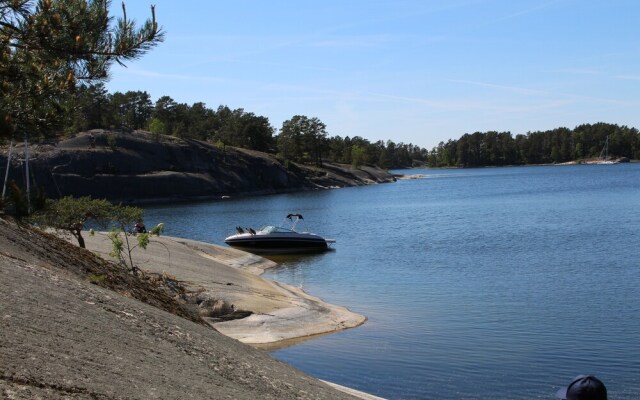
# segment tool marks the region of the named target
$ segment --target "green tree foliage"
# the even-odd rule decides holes
[[[148,122],[149,129],[155,133],[171,135],[188,139],[195,139],[261,151],[270,151],[273,147],[273,137],[274,131],[267,118],[240,109],[232,110],[226,106],[219,106],[217,110],[209,109],[203,102],[197,102],[190,106],[183,103],[178,103],[169,96],[162,96],[156,102]]]
[[[165,134],[172,134],[175,125],[177,121],[177,116],[175,110],[177,104],[171,97],[167,96],[161,96],[156,102],[152,114],[152,118],[162,124],[163,128],[163,131],[158,133]]]
[[[134,273],[138,273],[138,269],[133,261],[132,254],[136,248],[146,249],[153,235],[159,236],[164,228],[164,224],[159,224],[149,231],[142,233],[136,233],[126,228],[131,226],[138,221],[142,221],[143,210],[137,207],[125,206],[112,206],[109,217],[112,225],[112,229],[108,235],[112,243],[112,250],[110,255],[118,260],[121,265],[126,267]],[[137,244],[134,244],[133,237],[135,234]]]
[[[240,134],[236,137],[240,138],[238,142],[232,142],[233,145],[259,151],[268,152],[273,151],[274,141],[273,136],[274,130],[266,117],[257,116],[252,113],[245,113],[241,117],[241,127]]]
[[[353,145],[355,146],[351,146],[351,163],[353,167],[358,167],[365,163],[366,159],[366,150],[358,145]]]
[[[101,128],[109,125],[109,118],[111,114],[110,107],[110,96],[103,84],[99,83],[94,85],[81,84],[73,94],[69,96],[64,104],[65,110],[68,117],[65,126],[65,131],[71,134],[97,128]]]
[[[78,198],[69,196],[56,200],[48,200],[44,209],[32,216],[32,221],[42,227],[53,229],[64,234],[70,234],[75,237],[80,247],[85,248],[85,241],[82,233],[88,224],[103,229],[112,228],[108,236],[112,243],[112,250],[110,254],[123,266],[137,274],[138,269],[133,262],[132,253],[138,247],[146,249],[152,236],[159,236],[164,228],[164,224],[159,224],[149,231],[142,233],[135,233],[126,227],[133,227],[136,222],[142,220],[144,211],[139,208],[130,206],[116,205],[102,199],[93,199],[87,196]],[[135,234],[136,240],[132,239]]]
[[[428,163],[430,167],[470,167],[512,165],[554,163],[560,163],[598,157],[604,145],[606,138],[609,137],[609,154],[614,157],[623,157],[634,159],[640,159],[640,132],[635,128],[603,123],[577,125],[573,130],[563,127],[548,131],[530,132],[525,135],[519,134],[514,139],[510,132],[493,132],[466,134],[456,141],[442,142],[430,152]]]
[[[302,116],[294,116],[293,118],[284,122],[281,131],[277,138],[277,142],[278,154],[286,160],[303,161],[304,153],[302,142],[302,133],[304,129],[304,122]]]
[[[205,103],[197,102],[190,107],[186,107],[186,109],[182,114],[184,121],[182,125],[187,129],[181,134],[191,137],[206,140],[215,132],[215,124],[216,120],[214,111],[206,107]]]
[[[0,2],[0,120],[1,136],[9,136],[18,131],[46,135],[60,128],[66,115],[64,105],[81,81],[91,82],[102,81],[107,78],[110,66],[115,62],[120,64],[138,58],[163,40],[163,34],[156,22],[153,6],[151,10],[152,16],[137,29],[133,20],[128,19],[123,4],[123,16],[115,22],[109,14],[110,0],[13,0]]]
[[[128,91],[124,93],[117,92],[111,95],[109,100],[109,115],[107,122],[110,127],[125,129],[142,129],[147,127],[153,108],[153,104],[148,93],[139,91]]]
[[[328,147],[326,141],[327,136],[326,125],[317,118],[315,117],[308,120],[307,130],[304,133],[303,139],[306,144],[311,161],[318,166],[322,166],[322,155],[326,147]]]
[[[336,136],[325,139],[325,153],[328,160],[334,162],[350,164],[354,166],[359,166],[365,164],[376,165],[382,168],[404,168],[416,165],[424,165],[427,161],[428,151],[412,144],[396,143],[389,140],[385,143],[384,141],[379,141],[372,143],[368,140],[358,136],[352,138],[348,137],[343,138],[339,136]]]
[[[322,165],[322,155],[325,149],[330,147],[327,142],[327,138],[326,125],[317,118],[309,118],[305,116],[297,115],[291,119],[284,122],[277,140],[278,152],[286,159],[301,162],[312,162],[318,165]]]
[[[243,109],[232,110],[225,106],[220,106],[213,115],[214,122],[212,132],[208,139],[217,142],[221,142],[226,145],[246,148],[261,151],[271,151],[274,143],[273,135],[275,131],[266,117],[257,116],[253,113],[247,112]]]
[[[299,162],[313,162],[316,164],[321,164],[321,158],[322,150],[326,136],[326,126],[317,118],[309,118],[303,115],[297,115],[289,120],[283,122],[277,141],[279,154],[286,159]]]
[[[33,216],[33,221],[40,226],[47,227],[70,234],[75,237],[80,247],[85,248],[85,243],[82,232],[88,222],[92,222],[98,226],[106,227],[113,218],[118,207],[105,200],[87,197],[74,198],[69,195],[60,199],[47,201],[45,208],[40,212]]]
[[[160,135],[165,134],[166,130],[167,129],[165,124],[157,118],[151,118],[149,122],[149,130],[157,141],[160,137]]]

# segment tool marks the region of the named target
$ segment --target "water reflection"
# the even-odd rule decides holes
[[[324,256],[326,252],[332,252],[336,251],[333,247],[325,251],[313,253],[297,254],[261,255],[263,257],[275,262],[278,264],[277,269],[282,270],[289,268],[296,268],[304,264],[312,263],[317,260]]]
[[[328,332],[326,333],[316,334],[303,337],[299,337],[280,341],[273,343],[269,343],[249,344],[253,347],[257,349],[263,350],[267,352],[273,352],[286,349],[291,347],[296,346],[308,341],[333,334],[336,332]]]
[[[328,255],[328,251],[321,253],[299,254],[291,255],[274,255],[262,256],[277,263],[277,265],[265,272],[264,276],[269,279],[285,282],[290,285],[306,291],[304,286],[307,282],[307,278],[315,275],[314,269],[321,265],[319,262]],[[331,251],[336,251],[332,249]]]

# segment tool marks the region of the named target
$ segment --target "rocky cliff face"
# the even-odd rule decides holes
[[[155,140],[146,132],[117,133],[100,130],[93,130],[56,143],[31,145],[29,166],[32,185],[43,188],[49,198],[57,198],[68,195],[93,197],[128,203],[139,203],[165,200],[174,201],[198,199],[214,199],[226,196],[263,194],[361,185],[394,181],[393,176],[386,171],[369,167],[353,169],[345,165],[329,164],[319,168],[290,163],[285,167],[276,157],[263,153],[228,147],[224,150],[205,142],[164,136]],[[14,150],[8,178],[24,186],[24,149],[19,145]],[[0,170],[4,175],[8,149],[4,148],[0,155]]]

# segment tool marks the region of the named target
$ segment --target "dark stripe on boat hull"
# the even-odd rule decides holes
[[[235,248],[258,254],[279,254],[300,253],[319,252],[327,250],[328,246],[326,240],[318,238],[304,238],[288,239],[284,240],[280,238],[262,238],[257,240],[250,238],[226,239],[225,243]]]

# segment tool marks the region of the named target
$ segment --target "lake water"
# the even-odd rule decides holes
[[[406,173],[426,175],[424,179],[361,187],[148,208],[146,212],[147,226],[164,221],[168,234],[220,244],[236,227],[279,224],[288,212],[301,212],[305,218],[300,228],[337,239],[335,250],[324,254],[280,260],[282,265],[264,276],[297,286],[309,293],[367,316],[367,323],[357,328],[315,338],[272,353],[276,357],[316,377],[391,399],[553,399],[557,389],[569,383],[577,374],[595,374],[607,384],[610,399],[640,399],[640,164],[615,165],[559,166],[442,170],[411,170]]]

